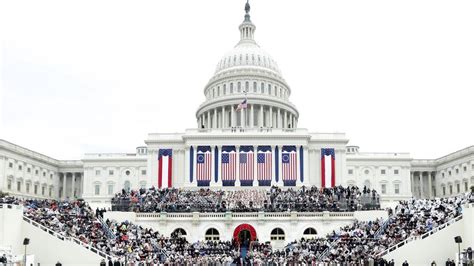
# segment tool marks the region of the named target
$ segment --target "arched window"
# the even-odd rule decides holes
[[[220,237],[219,235],[219,231],[218,230],[214,228],[211,228],[207,230],[205,234],[205,240],[208,241],[219,241]]]
[[[268,94],[271,95],[271,84],[268,84]]]
[[[264,91],[264,84],[262,81],[261,86],[261,92],[263,95]]]
[[[233,83],[230,83],[230,94],[234,93],[233,92]]]
[[[227,93],[226,88],[226,84],[224,84],[223,87],[223,95],[226,95]]]
[[[130,186],[130,180],[129,182],[128,180],[124,182],[124,190],[128,192],[130,191],[131,184]]]
[[[240,93],[241,91],[241,82],[238,82],[237,85],[237,92]]]
[[[249,83],[250,82],[246,81],[245,86],[245,91],[248,92],[249,90]]]
[[[285,240],[285,235],[284,231],[280,228],[276,228],[271,231],[270,240]]]
[[[310,227],[304,230],[303,234],[305,238],[313,238],[317,235],[317,231],[314,228]]]
[[[253,85],[253,92],[256,93],[257,91],[257,82],[254,82]]]
[[[182,228],[178,228],[174,230],[171,235],[172,238],[178,238],[185,237],[187,235],[186,231]]]
[[[218,86],[217,89],[217,96],[220,96],[220,86]]]

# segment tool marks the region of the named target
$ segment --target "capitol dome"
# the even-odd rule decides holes
[[[258,45],[254,42],[243,42],[241,41],[230,51],[224,55],[217,65],[216,69],[215,74],[219,74],[219,73],[233,68],[252,67],[260,68],[272,71],[276,74],[281,77],[281,73],[279,68],[275,60],[264,50]]]
[[[250,6],[247,1],[245,8],[246,13],[243,22],[239,25],[240,40],[234,48],[223,56],[218,63],[214,74],[210,79],[204,89],[206,100],[201,104],[196,113],[198,127],[203,130],[216,129],[254,128],[261,129],[270,129],[274,128],[287,130],[296,128],[299,114],[296,108],[289,100],[291,92],[289,85],[285,81],[275,60],[257,44],[254,38],[256,27],[249,18]]]

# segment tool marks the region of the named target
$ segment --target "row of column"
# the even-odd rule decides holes
[[[58,185],[58,190],[57,194],[59,198],[63,200],[68,199],[74,199],[82,197],[83,189],[84,186],[83,181],[83,173],[71,172],[62,172],[64,173],[60,173],[60,178],[62,178],[62,185],[60,188]],[[70,182],[68,182],[68,179],[70,179]],[[68,186],[68,183],[70,183],[70,186]],[[78,184],[75,183],[80,183]]]
[[[282,163],[282,147],[285,145],[264,145],[271,147],[272,158],[271,173],[272,171],[271,181],[271,185],[283,186]],[[219,145],[218,147],[218,178],[216,183],[215,178],[215,146],[211,146],[212,161],[211,178],[210,186],[221,186],[222,182],[221,162],[222,156],[222,147],[227,145]],[[235,187],[240,186],[240,146],[253,146],[251,145],[230,145],[236,147],[236,156]],[[296,185],[301,185],[305,180],[301,181],[301,175],[302,175],[300,167],[301,156],[300,155],[299,146],[297,146],[296,155]],[[258,145],[253,145],[254,159],[253,166],[253,186],[258,186],[257,161],[258,149],[257,151]],[[197,183],[197,166],[196,162],[197,154],[197,146],[193,146],[194,153],[193,156],[193,182],[187,181],[188,185]],[[186,170],[189,178],[190,170],[190,164],[189,160],[190,156],[190,149],[186,148],[186,155],[187,161],[186,166]],[[278,166],[278,181],[276,181],[276,173],[275,162]],[[278,147],[278,159],[276,162],[275,151],[275,147]],[[307,158],[307,149],[304,147],[304,158]],[[304,168],[307,164],[303,161]]]
[[[243,127],[257,127],[280,128],[296,128],[297,120],[296,116],[292,113],[280,108],[268,106],[251,104],[247,108],[236,111],[235,106],[223,106],[209,110],[201,114],[198,119],[199,128],[215,129],[218,128]]]
[[[410,173],[411,175],[411,187],[412,195],[421,198],[431,198],[439,195],[435,195],[436,191],[433,188],[433,178],[435,174],[435,172],[431,171],[414,171]],[[428,189],[425,188],[425,184],[428,184]],[[425,182],[424,177],[426,177],[426,181]]]

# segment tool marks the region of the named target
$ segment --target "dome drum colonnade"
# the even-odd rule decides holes
[[[235,47],[221,59],[217,66],[215,73],[203,90],[207,100],[198,108],[196,114],[198,129],[253,128],[265,128],[296,129],[299,115],[295,106],[288,101],[291,90],[283,78],[276,62],[262,49],[258,45],[254,39],[255,26],[251,21],[248,13],[250,8],[246,9],[246,13],[244,21],[239,27],[241,39]],[[247,99],[247,108],[237,110],[237,106]]]

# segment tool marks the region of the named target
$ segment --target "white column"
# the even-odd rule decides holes
[[[221,109],[221,128],[225,128],[226,127],[225,122],[225,108],[224,105]]]
[[[412,196],[415,196],[416,192],[415,194],[415,187],[414,176],[414,172],[411,172],[410,170],[410,178],[411,186],[410,184],[411,190],[411,191]]]
[[[207,128],[210,129],[211,127],[210,112],[211,111],[207,111]]]
[[[257,150],[258,146],[256,145],[253,146],[254,150],[254,162],[253,171],[254,169],[253,174],[253,187],[258,186],[257,175]]]
[[[235,127],[235,114],[234,107],[235,106],[231,105],[231,111],[230,109],[231,117],[231,127]]]
[[[240,145],[237,145],[236,148],[236,181],[235,185],[236,187],[240,187],[241,186],[240,183]]]
[[[280,108],[277,108],[277,128],[282,128],[281,121],[281,115]]]
[[[269,123],[268,127],[272,128],[273,126],[273,117],[272,108],[273,107],[269,106]]]
[[[253,103],[250,107],[250,128],[253,128],[254,126],[254,105]]]
[[[212,110],[214,111],[213,121],[213,127],[214,129],[218,128],[217,125],[217,108],[216,108]]]
[[[288,125],[287,120],[287,113],[285,109],[283,112],[283,128],[287,128]]]
[[[431,200],[432,194],[432,177],[431,179],[432,172],[430,171],[428,171],[428,182],[429,188],[428,192],[428,196]]]
[[[282,145],[278,145],[279,149],[278,152],[279,154],[278,159],[278,163],[277,161],[278,166],[279,180],[277,184],[279,186],[283,186],[283,182],[282,167]]]
[[[67,177],[67,173],[64,173],[63,176],[63,183],[62,196],[61,194],[62,198],[62,199],[66,199],[66,193],[67,189],[66,191],[67,181],[66,183]]]
[[[190,172],[190,164],[189,160],[190,156],[190,149],[189,147],[185,147],[185,157],[183,161],[185,165],[184,166],[185,171],[183,177],[185,178],[183,183],[184,183],[186,187],[186,185],[190,186],[189,176]]]
[[[423,185],[423,173],[422,171],[418,172],[420,173],[420,198],[424,198]]]
[[[222,177],[221,168],[222,149],[222,145],[218,145],[217,148],[218,146],[218,180],[216,184],[221,184]]]
[[[259,127],[263,127],[264,126],[263,119],[263,105],[260,105],[259,121]]]
[[[76,174],[77,173],[73,173],[72,176],[72,182],[71,195],[71,199],[75,199],[75,195],[74,194],[75,190]]]

